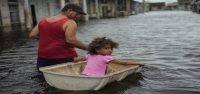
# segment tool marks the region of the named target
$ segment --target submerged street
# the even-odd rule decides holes
[[[66,91],[51,87],[47,84],[41,74],[37,73],[36,66],[38,40],[32,39],[28,37],[30,31],[22,30],[24,29],[17,29],[7,32],[0,32],[0,90],[1,94],[14,94],[18,93],[27,94],[37,93],[60,94],[195,94],[200,93],[199,89],[200,87],[200,66],[200,42],[199,31],[200,15],[189,11],[158,11],[156,12],[147,12],[143,14],[133,15],[119,18],[103,19],[93,19],[83,23],[78,23],[77,38],[81,40],[82,42],[87,44],[91,42],[93,38],[105,36],[119,43],[119,48],[114,50],[112,55],[117,59],[126,59],[142,61],[146,63],[141,73],[132,75],[119,82],[110,83],[100,90],[96,91]],[[88,52],[78,49],[77,50],[80,57],[84,55]]]

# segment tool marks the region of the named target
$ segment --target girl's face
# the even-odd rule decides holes
[[[111,55],[112,54],[112,50],[111,45],[107,44],[109,45],[106,45],[106,46],[99,49],[96,49],[96,50],[98,54],[107,55]]]

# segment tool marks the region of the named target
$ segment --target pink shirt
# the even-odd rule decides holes
[[[82,74],[90,76],[101,76],[105,75],[106,71],[107,65],[110,61],[114,59],[112,56],[106,55],[92,55],[88,54],[84,57],[87,59],[87,63],[85,68],[83,72],[82,73]]]

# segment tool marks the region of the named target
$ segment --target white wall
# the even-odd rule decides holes
[[[9,11],[8,6],[7,0],[1,0],[0,6],[1,12],[2,17],[1,15],[2,19],[1,17],[2,21],[3,27],[10,26],[11,24]]]
[[[9,9],[8,2],[7,1],[9,0],[1,0],[0,3],[1,1],[0,5],[2,21],[3,27],[7,27],[11,26],[10,14]],[[19,20],[20,18],[20,23],[23,24],[25,23],[24,12],[22,4],[18,2],[19,18],[20,16]]]

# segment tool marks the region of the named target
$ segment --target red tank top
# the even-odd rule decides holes
[[[38,56],[42,58],[51,59],[68,58],[77,56],[77,54],[74,47],[66,42],[65,37],[65,32],[62,28],[63,24],[68,20],[68,18],[64,18],[54,22],[47,22],[46,19],[44,19],[40,21],[38,26],[39,30],[39,34],[40,38],[39,41]]]

